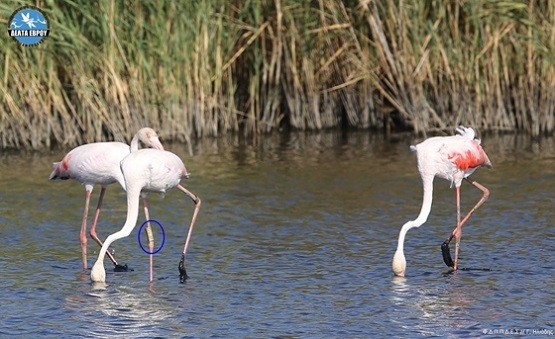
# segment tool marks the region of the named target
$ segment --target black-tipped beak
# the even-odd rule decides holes
[[[442,254],[444,262],[448,267],[454,267],[454,263],[451,257],[450,253],[449,244],[449,240],[451,239],[447,239],[441,246]]]

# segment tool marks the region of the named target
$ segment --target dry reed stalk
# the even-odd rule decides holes
[[[127,4],[109,0],[79,4],[62,0],[55,5],[41,2],[51,21],[53,33],[44,44],[35,48],[21,48],[14,43],[1,44],[0,51],[4,65],[0,79],[0,147],[40,148],[54,143],[66,146],[102,140],[127,140],[141,125],[152,125],[163,138],[188,141],[193,137],[214,136],[241,129],[246,135],[268,132],[284,126],[299,129],[323,129],[337,126],[396,129],[409,128],[418,133],[445,130],[459,124],[468,124],[484,130],[523,130],[534,136],[554,132],[555,75],[553,53],[555,42],[555,3],[542,1],[496,0],[457,2],[446,0],[416,1],[358,1],[320,0],[313,2],[274,0],[270,2],[203,0],[188,4],[148,0]],[[0,4],[0,12],[7,18],[19,2]]]

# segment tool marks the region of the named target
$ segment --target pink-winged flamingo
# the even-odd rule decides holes
[[[50,176],[51,180],[58,179],[65,180],[73,178],[85,186],[85,204],[80,233],[83,269],[87,269],[87,240],[86,231],[90,199],[95,183],[102,186],[95,214],[89,231],[91,238],[102,247],[102,243],[95,232],[103,200],[107,185],[117,182],[125,188],[123,176],[120,167],[120,162],[133,151],[138,151],[140,141],[147,146],[160,150],[164,149],[155,131],[151,128],[146,127],[140,129],[134,136],[130,145],[120,142],[99,142],[82,145],[75,148],[65,155],[62,161],[53,163],[53,170]],[[127,267],[118,264],[112,254],[107,254],[115,266],[115,270],[125,271]],[[146,197],[144,200],[146,217],[148,221]]]
[[[107,237],[91,270],[91,281],[96,282],[105,282],[104,258],[110,244],[121,238],[129,236],[136,225],[138,219],[139,199],[142,192],[155,192],[164,193],[175,186],[193,200],[195,206],[181,258],[179,265],[180,280],[182,284],[187,278],[184,261],[196,219],[201,206],[201,199],[180,185],[180,179],[189,177],[187,170],[179,157],[173,153],[154,149],[142,149],[131,153],[121,161],[121,167],[127,194],[127,218],[121,230]],[[150,282],[153,278],[152,262],[150,268]]]
[[[478,208],[489,198],[489,190],[478,183],[468,178],[479,166],[492,167],[490,160],[481,146],[481,139],[475,139],[474,129],[461,126],[456,130],[458,135],[443,137],[432,137],[425,140],[415,146],[411,146],[411,150],[416,151],[417,155],[418,168],[423,184],[423,201],[420,213],[416,219],[406,222],[400,230],[397,248],[393,258],[392,267],[395,276],[405,276],[406,264],[403,247],[406,233],[412,228],[420,226],[425,223],[430,213],[432,204],[433,182],[435,176],[451,181],[451,188],[454,184],[456,190],[457,224],[450,237],[442,244],[442,252],[445,263],[456,271],[458,267],[458,255],[462,226],[474,212]],[[464,179],[482,191],[483,196],[461,221],[460,211],[460,187]],[[455,256],[454,263],[451,259],[448,244],[454,238],[456,239]]]

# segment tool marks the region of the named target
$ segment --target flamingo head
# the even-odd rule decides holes
[[[397,249],[394,255],[392,263],[392,268],[395,275],[400,277],[404,277],[405,275],[406,266],[406,262],[404,254],[402,250]]]
[[[140,141],[144,143],[146,145],[152,148],[160,150],[164,150],[164,148],[159,140],[158,136],[154,129],[147,127],[146,127],[139,130],[138,134]]]
[[[105,278],[106,274],[103,262],[103,260],[97,260],[91,270],[91,280],[94,282],[105,282]]]

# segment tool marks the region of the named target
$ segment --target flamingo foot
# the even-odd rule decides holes
[[[125,265],[115,264],[114,271],[115,272],[124,272],[133,271],[133,269],[128,268],[128,266],[126,263]]]
[[[185,267],[184,260],[185,258],[183,254],[179,263],[178,268],[180,275],[180,283],[184,283],[187,278],[188,278]]]
[[[451,236],[450,238],[443,242],[443,243],[441,246],[442,253],[443,259],[445,263],[448,267],[454,267],[454,263],[451,257],[450,253],[449,244],[452,238]]]

